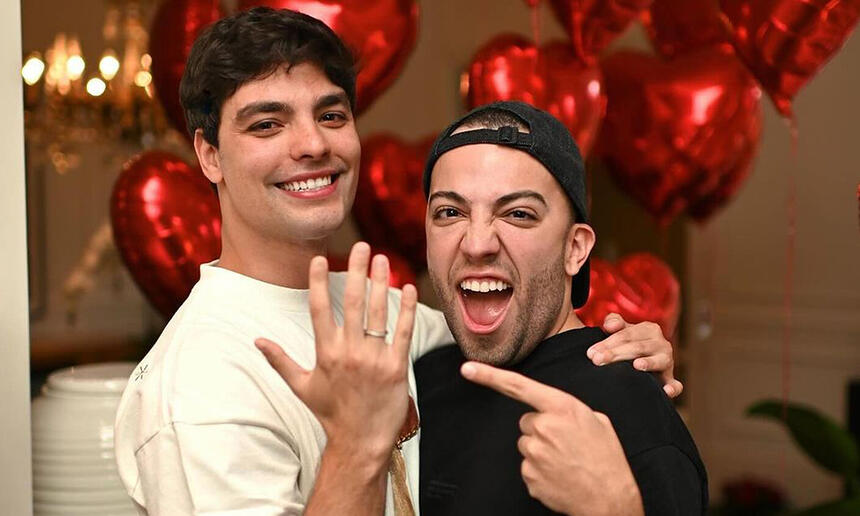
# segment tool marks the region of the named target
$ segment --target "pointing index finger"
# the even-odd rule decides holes
[[[570,394],[550,386],[538,382],[515,372],[496,368],[482,363],[470,361],[465,363],[461,368],[461,373],[466,379],[492,389],[511,398],[525,403],[542,412],[549,412],[571,407],[578,408],[587,406]]]

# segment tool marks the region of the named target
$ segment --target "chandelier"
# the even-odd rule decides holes
[[[129,144],[133,147],[146,148],[154,146],[163,138],[175,139],[160,107],[154,99],[151,71],[152,60],[148,52],[148,33],[143,24],[155,2],[151,0],[110,0],[107,5],[102,31],[104,45],[98,63],[86,62],[78,37],[65,33],[56,33],[50,46],[42,52],[32,52],[25,58],[21,71],[24,82],[25,129],[29,143],[45,150],[39,154],[48,159],[58,173],[64,174],[79,163],[78,146],[100,142]]]

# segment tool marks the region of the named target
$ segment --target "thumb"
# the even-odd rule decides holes
[[[310,374],[311,373],[300,366],[286,354],[280,346],[274,342],[264,338],[257,338],[255,342],[256,347],[261,351],[269,363],[284,380],[297,396],[303,400],[303,395],[304,387]]]

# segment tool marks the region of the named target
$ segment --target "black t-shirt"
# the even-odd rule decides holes
[[[421,422],[420,460],[420,510],[423,516],[556,514],[530,495],[520,475],[521,457],[516,445],[521,434],[518,425],[520,417],[534,408],[462,379],[458,369],[464,360],[459,348],[455,345],[433,350],[415,364]],[[585,354],[589,346],[606,337],[600,328],[582,328],[561,333],[542,342],[530,356],[510,369],[572,394],[595,410],[606,414],[612,421],[641,492],[646,515],[683,516],[704,514],[707,504],[707,483],[705,470],[693,441],[671,402],[651,374],[634,370],[630,361],[595,367]]]

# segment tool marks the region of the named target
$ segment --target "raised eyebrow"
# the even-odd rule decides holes
[[[495,202],[494,205],[496,209],[500,208],[505,205],[518,200],[526,198],[534,199],[542,204],[547,208],[548,204],[544,197],[540,193],[529,190],[524,190],[510,193],[498,198]]]
[[[436,198],[442,199],[446,199],[455,203],[464,205],[468,203],[466,199],[459,194],[455,192],[451,191],[437,191],[430,195],[427,204],[430,205]]]
[[[237,111],[235,118],[236,122],[241,122],[257,114],[264,113],[280,113],[289,114],[293,112],[293,109],[288,105],[282,102],[274,101],[257,101],[246,105]]]

